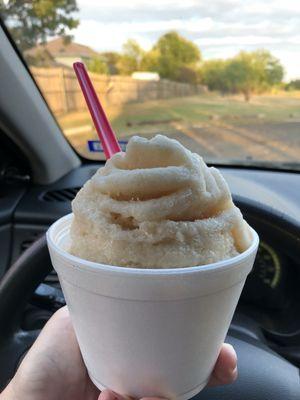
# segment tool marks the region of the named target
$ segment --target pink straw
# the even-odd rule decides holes
[[[97,96],[94,88],[83,63],[79,62],[75,62],[73,65],[76,75],[87,104],[97,132],[102,145],[107,160],[116,153],[122,151],[119,144],[108,120]]]

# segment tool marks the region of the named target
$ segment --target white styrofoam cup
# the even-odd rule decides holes
[[[91,379],[99,389],[109,388],[118,393],[136,398],[156,396],[181,400],[186,400],[198,393],[206,385],[229,327],[234,312],[247,276],[252,268],[258,247],[259,239],[257,233],[252,229],[252,244],[246,251],[233,258],[204,266],[168,269],[142,269],[113,266],[83,260],[68,253],[70,224],[74,215],[70,214],[55,222],[48,230],[47,237],[52,263],[58,275],[66,300],[84,361]]]

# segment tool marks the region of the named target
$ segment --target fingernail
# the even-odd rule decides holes
[[[237,360],[237,354],[234,348],[231,344],[226,343],[225,345],[226,345],[227,350],[231,355],[232,356],[233,364],[232,369],[236,368]]]
[[[237,359],[237,354],[234,348],[231,344],[227,343],[225,344],[228,349],[228,352],[229,350],[236,359]]]

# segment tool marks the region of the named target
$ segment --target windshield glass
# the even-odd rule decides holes
[[[132,135],[152,136],[158,133],[163,133],[180,141],[187,147],[203,156],[207,162],[220,164],[253,165],[277,168],[300,169],[300,3],[294,0],[261,2],[254,0],[222,0],[210,2],[167,0],[131,0],[130,4],[122,0],[98,1],[94,0],[26,1],[0,1],[1,17],[22,54],[64,134],[77,152],[87,159],[105,159],[72,67],[74,61],[83,61],[88,69],[101,101],[123,148]]]

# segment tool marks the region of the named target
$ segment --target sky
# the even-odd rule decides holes
[[[300,78],[300,0],[163,0],[78,0],[80,24],[78,28],[72,31],[75,41],[89,46],[98,51],[120,51],[124,42],[129,38],[136,39],[145,50],[149,49],[161,35],[170,30],[175,30],[198,45],[200,49],[204,60],[215,58],[226,58],[231,57],[241,50],[251,51],[260,48],[268,49],[274,55],[280,59],[286,71],[285,80]]]

